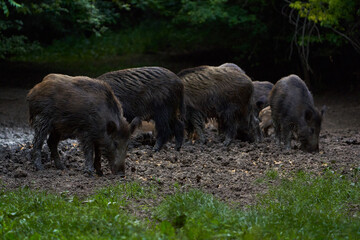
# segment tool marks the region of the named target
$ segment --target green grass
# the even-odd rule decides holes
[[[281,179],[281,183],[279,188],[273,188],[264,196],[260,200],[260,202],[256,209],[256,214],[261,215],[262,223],[258,225],[265,229],[264,236],[271,236],[280,239],[345,239],[343,238],[355,239],[360,237],[360,184],[351,182],[347,180],[342,176],[327,171],[324,175],[315,177],[311,175],[300,172],[295,175]]]
[[[1,193],[0,200],[0,238],[9,239],[39,239],[41,235],[45,239],[107,239],[111,238],[118,239],[136,239],[153,235],[146,229],[146,225],[128,214],[125,209],[127,202],[134,198],[146,196],[149,189],[146,190],[136,183],[132,183],[108,188],[103,190],[87,199],[80,200],[76,197],[70,197],[65,194],[58,196],[41,192],[22,189],[12,192],[5,191]]]
[[[7,239],[38,239],[42,238],[47,239],[360,239],[360,184],[352,182],[341,176],[328,171],[320,176],[303,173],[289,174],[285,176],[270,172],[267,177],[270,183],[276,175],[277,183],[271,187],[268,193],[258,197],[258,203],[244,210],[234,208],[210,195],[195,189],[185,192],[174,186],[176,193],[168,196],[157,206],[146,206],[152,214],[148,219],[138,219],[131,215],[131,211],[127,210],[129,205],[134,206],[133,202],[146,199],[158,199],[159,193],[156,186],[142,186],[138,183],[126,183],[108,187],[85,199],[81,199],[65,194],[55,195],[27,189],[21,189],[14,191],[2,190],[0,196],[0,238]],[[136,206],[139,210],[144,206]]]

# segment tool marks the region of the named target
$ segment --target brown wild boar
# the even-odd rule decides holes
[[[249,135],[251,138],[256,139],[257,135],[255,130],[256,126],[254,123],[255,117],[253,116],[252,103],[252,96],[254,88],[251,79],[239,70],[235,68],[225,67],[202,66],[183,70],[177,74],[183,82],[185,91],[186,119],[186,130],[190,135],[195,131],[197,132],[200,142],[205,143],[205,138],[203,132],[206,118],[217,118],[219,131],[225,133],[225,138],[224,145],[228,145],[236,136],[239,131]]]
[[[59,74],[49,74],[39,83],[30,90],[27,96],[27,100],[29,107],[29,121],[35,132],[33,143],[32,159],[37,170],[42,170],[43,166],[41,162],[41,150],[44,141],[49,134],[47,143],[51,152],[51,159],[54,160],[56,168],[60,169],[64,169],[64,165],[60,159],[57,148],[59,141],[71,138],[77,138],[84,152],[85,158],[85,172],[91,175],[94,170],[94,162],[93,155],[95,152],[95,167],[98,174],[102,175],[100,162],[101,154],[105,155],[109,162],[109,166],[113,174],[125,175],[125,160],[128,140],[131,132],[139,122],[133,121],[131,128],[123,116],[121,105],[108,84],[104,82],[81,76],[75,77]]]

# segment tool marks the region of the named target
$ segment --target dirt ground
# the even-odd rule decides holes
[[[166,147],[156,154],[152,150],[153,140],[147,132],[133,136],[129,148],[126,166],[126,179],[111,175],[106,162],[103,161],[104,176],[88,178],[83,174],[84,158],[75,139],[62,142],[59,147],[62,158],[67,168],[62,171],[55,169],[54,165],[49,159],[49,152],[46,145],[43,149],[43,161],[46,169],[42,171],[35,171],[30,159],[31,144],[33,133],[27,122],[27,108],[25,100],[27,89],[3,88],[0,92],[0,185],[8,190],[27,186],[33,189],[45,190],[56,193],[76,194],[82,197],[89,195],[100,188],[121,182],[138,181],[144,184],[155,184],[164,195],[172,192],[175,183],[184,188],[196,188],[212,194],[223,200],[243,206],[253,203],[257,194],[266,191],[267,185],[256,182],[270,170],[279,170],[280,174],[302,170],[308,172],[321,173],[328,168],[352,177],[360,166],[360,94],[337,95],[329,94],[314,97],[316,104],[320,108],[324,103],[328,106],[320,136],[320,152],[315,154],[305,153],[295,148],[289,151],[282,150],[271,137],[261,143],[253,144],[236,140],[228,147],[224,147],[215,129],[207,129],[207,137],[208,141],[206,145],[185,143],[180,152],[174,151],[174,143],[168,143]]]

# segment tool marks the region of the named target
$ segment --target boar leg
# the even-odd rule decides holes
[[[155,152],[159,151],[168,140],[170,138],[171,132],[169,121],[168,110],[165,106],[164,108],[159,108],[159,110],[155,115],[154,119],[156,132],[157,132],[156,141],[154,148]]]
[[[267,134],[268,129],[265,124],[264,122],[260,122],[259,127],[260,125],[260,128],[264,135],[264,137],[268,137],[268,132]]]
[[[224,124],[221,118],[217,118],[218,126],[218,135],[220,135],[224,133]]]
[[[237,133],[237,128],[238,128],[236,123],[231,123],[224,121],[223,120],[224,125],[225,137],[225,139],[223,143],[224,146],[228,146],[235,137]]]
[[[245,123],[249,121],[247,121],[243,118],[240,117],[241,115],[238,110],[237,106],[231,105],[229,105],[225,112],[221,113],[219,117],[222,127],[221,127],[225,134],[225,139],[223,143],[224,146],[228,146],[231,142],[236,136],[242,124],[239,123],[243,122]]]
[[[199,141],[201,144],[205,144],[206,142],[204,134],[205,122],[205,117],[201,112],[194,110],[191,115],[191,123],[194,127],[195,132],[198,134],[199,140]]]
[[[279,123],[274,119],[273,118],[273,122],[275,137],[276,142],[279,146],[281,143],[281,128]]]
[[[60,140],[60,136],[57,132],[53,131],[52,131],[49,136],[47,143],[51,153],[51,159],[54,161],[55,165],[56,168],[62,170],[65,168],[64,164],[61,162],[57,147]]]
[[[259,123],[261,124],[261,129],[262,127],[265,136],[268,137],[269,135],[269,129],[272,125],[272,121],[271,119],[267,121],[263,123],[264,122]]]
[[[94,148],[95,150],[94,167],[97,175],[99,176],[103,176],[103,173],[101,169],[101,152],[100,148],[98,144],[95,144]]]
[[[201,144],[205,144],[206,142],[204,134],[204,126],[201,126],[204,124],[198,123],[193,127],[195,127],[195,131],[198,135],[199,139],[199,141]]]
[[[83,148],[83,150],[85,158],[85,164],[84,173],[90,175],[88,176],[92,176],[94,171],[94,161],[93,156],[94,148],[93,144],[87,141],[81,141]]]
[[[41,161],[41,153],[43,142],[45,141],[48,131],[48,124],[38,123],[40,122],[35,122],[34,127],[35,133],[33,143],[32,157],[36,170],[43,170],[44,168]],[[42,119],[39,117],[37,117],[37,119]]]
[[[290,126],[287,125],[283,125],[282,128],[282,138],[284,142],[285,148],[286,150],[290,150],[291,148],[291,138],[292,134]]]
[[[250,119],[250,126],[251,130],[250,133],[254,135],[255,142],[262,142],[263,140],[263,135],[261,130],[260,127],[258,118],[254,116],[251,116]]]
[[[180,120],[176,119],[175,121],[174,132],[176,143],[175,148],[178,152],[179,151],[182,145],[184,137],[184,125]]]

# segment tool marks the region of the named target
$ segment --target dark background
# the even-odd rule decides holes
[[[176,73],[182,69],[202,65],[219,65],[226,62],[236,63],[254,80],[275,82],[282,77],[293,73],[299,75],[314,92],[336,91],[345,92],[355,92],[359,90],[360,74],[360,2],[355,0],[337,1],[316,1],[308,8],[297,9],[294,1],[275,0],[269,1],[256,0],[172,1],[151,0],[141,1],[98,1],[83,0],[79,1],[54,0],[42,1],[17,1],[5,0],[0,8],[1,12],[0,25],[0,84],[4,87],[15,87],[30,88],[47,74],[53,72],[74,75],[84,75],[95,77],[107,71],[131,67],[156,65],[168,68]],[[320,13],[324,20],[319,20]]]

